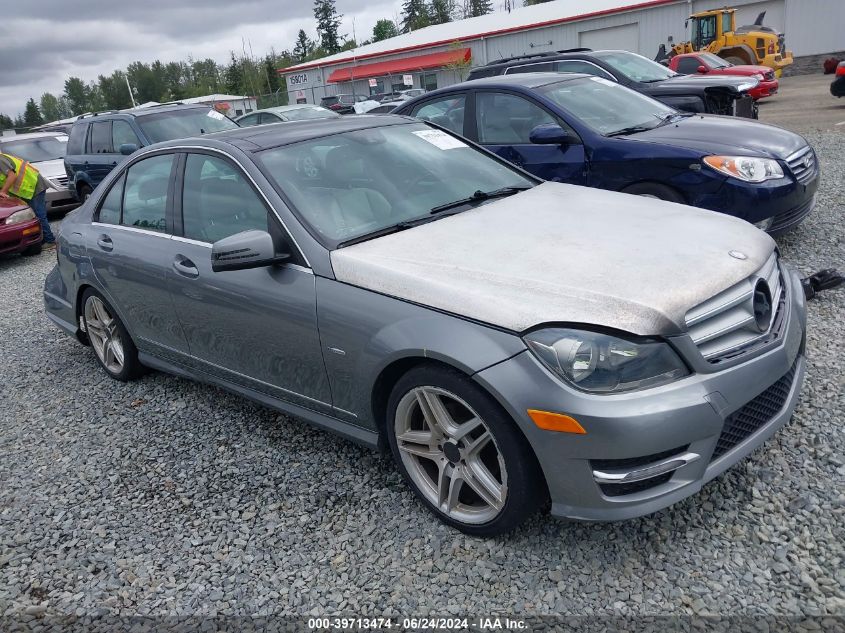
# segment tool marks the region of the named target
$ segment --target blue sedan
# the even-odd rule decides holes
[[[465,136],[505,159],[543,179],[659,198],[738,216],[776,235],[795,227],[812,211],[819,180],[819,170],[815,153],[803,137],[780,128],[738,118],[682,113],[639,93],[602,78],[577,74],[536,73],[474,80],[432,92],[404,104],[394,112],[418,117]]]

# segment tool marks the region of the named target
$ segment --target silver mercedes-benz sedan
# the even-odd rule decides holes
[[[538,180],[484,150],[427,123],[388,114],[236,130],[147,147],[124,162],[62,226],[57,265],[45,282],[44,299],[52,322],[91,347],[102,368],[116,380],[129,380],[152,368],[221,386],[392,455],[411,488],[440,519],[470,534],[490,535],[508,531],[549,501],[554,516],[594,520],[623,519],[653,512],[686,497],[755,449],[791,418],[805,373],[805,305],[797,273],[779,260],[773,239],[742,220],[677,204]]]

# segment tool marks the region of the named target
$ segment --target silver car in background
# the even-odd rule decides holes
[[[342,116],[320,105],[302,104],[294,104],[257,110],[234,119],[240,126],[245,127],[283,122],[329,118],[336,118]]]
[[[509,531],[550,500],[552,515],[591,520],[625,519],[653,512],[689,496],[755,449],[791,418],[805,373],[805,304],[798,274],[779,259],[773,239],[742,220],[673,203],[539,180],[469,143],[425,122],[387,115],[350,117],[226,132],[145,147],[113,171],[84,206],[64,220],[57,265],[47,277],[43,294],[52,322],[91,347],[104,370],[118,381],[138,377],[145,366],[215,384],[392,455],[415,494],[442,520],[469,534],[490,535]]]
[[[64,158],[66,154],[68,135],[60,132],[37,132],[0,137],[0,152],[16,156],[32,164],[51,185],[46,192],[47,213],[60,213],[73,209],[78,205],[68,188],[68,178],[64,165]]]

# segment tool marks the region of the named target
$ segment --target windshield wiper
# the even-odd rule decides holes
[[[637,125],[624,128],[608,133],[604,136],[611,137],[637,133],[652,130],[655,126]]]
[[[430,214],[438,214],[451,209],[467,204],[471,204],[475,202],[479,202],[501,197],[506,197],[530,189],[530,186],[513,186],[511,187],[506,187],[487,192],[476,190],[471,196],[451,202],[437,206],[431,209]]]

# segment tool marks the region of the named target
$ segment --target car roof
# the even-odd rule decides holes
[[[125,116],[139,117],[154,114],[170,112],[179,110],[198,109],[208,110],[211,106],[199,104],[165,103],[158,105],[141,108],[136,108],[120,110],[104,111],[91,114],[82,115],[73,123],[86,122],[102,118]]]
[[[11,142],[17,140],[23,140],[50,137],[65,137],[68,135],[64,132],[58,131],[45,131],[43,132],[35,132],[18,134],[6,136],[0,136],[0,143],[7,142]]]
[[[163,142],[149,147],[164,148],[170,146],[201,145],[208,140],[234,145],[248,152],[256,152],[266,149],[351,131],[401,124],[421,123],[416,119],[398,115],[378,116],[359,115],[354,117],[344,117],[295,121],[259,126],[253,126],[213,133],[202,136]]]
[[[520,73],[508,75],[491,76],[472,80],[451,86],[452,89],[467,85],[475,86],[482,85],[488,86],[493,85],[501,87],[514,87],[535,88],[554,83],[582,78],[591,76],[583,73],[537,72],[532,73]],[[426,95],[430,95],[434,93],[426,93]],[[449,90],[444,88],[443,91]]]
[[[236,121],[248,116],[259,113],[269,112],[270,113],[282,113],[294,110],[308,108],[326,110],[317,104],[290,104],[288,105],[284,105],[271,107],[255,110],[254,111],[236,118]]]

